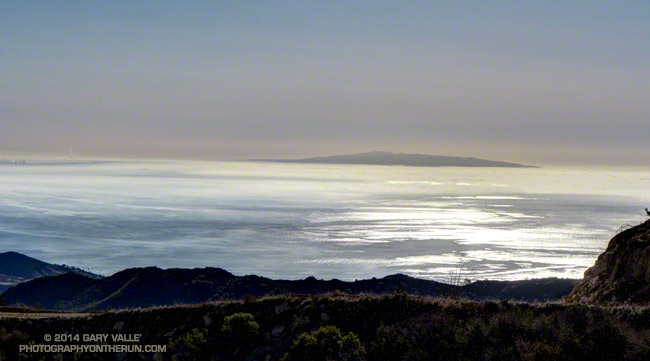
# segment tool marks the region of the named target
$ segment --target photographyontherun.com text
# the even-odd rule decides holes
[[[45,334],[42,339],[48,344],[27,344],[19,345],[19,352],[22,353],[161,353],[166,352],[166,345],[145,345],[137,344],[141,338],[141,334],[53,334],[55,335]],[[79,344],[79,342],[87,343],[92,342],[96,342],[101,344]],[[115,344],[104,344],[110,341]]]

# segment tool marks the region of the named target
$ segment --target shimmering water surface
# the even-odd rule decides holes
[[[218,266],[237,274],[257,274],[275,278],[302,278],[311,275],[321,278],[359,279],[399,273],[443,281],[459,269],[470,279],[518,279],[554,276],[580,278],[622,224],[639,222],[645,218],[644,206],[650,206],[650,175],[647,171],[570,169],[448,168],[254,163],[242,162],[178,162],[131,162],[31,165],[0,165],[0,251],[18,251],[49,262],[69,264],[108,274],[128,267],[156,265],[163,268]]]

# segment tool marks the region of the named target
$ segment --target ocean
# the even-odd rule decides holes
[[[620,227],[629,224],[637,224],[647,218],[643,208],[650,205],[650,172],[630,169],[417,167],[227,162],[168,161],[122,161],[37,164],[0,164],[0,252],[15,251],[52,263],[67,264],[108,275],[128,267],[221,267],[237,275],[254,274],[275,278],[296,279],[309,276],[350,280],[377,277],[398,273],[446,282],[453,274],[469,280],[508,280],[548,277],[581,278]]]

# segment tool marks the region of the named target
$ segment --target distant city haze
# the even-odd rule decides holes
[[[554,1],[495,1],[475,3],[451,1],[363,2],[331,1],[174,2],[140,1],[7,2],[0,4],[0,158],[29,156],[209,159],[295,158],[379,151],[469,157],[538,165],[548,164],[647,165],[650,155],[650,38],[650,2]]]

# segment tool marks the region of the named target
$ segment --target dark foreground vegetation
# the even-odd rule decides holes
[[[507,301],[473,301],[458,299],[409,296],[399,289],[391,296],[333,294],[314,296],[249,297],[240,301],[227,301],[197,305],[114,311],[71,317],[25,318],[0,316],[0,360],[277,360],[563,360],[650,360],[650,308],[641,306],[592,306],[581,304],[544,303],[536,304]],[[42,343],[45,333],[95,334],[100,333],[143,334],[140,344],[167,344],[167,352],[159,354],[62,354],[18,354],[19,344]]]

